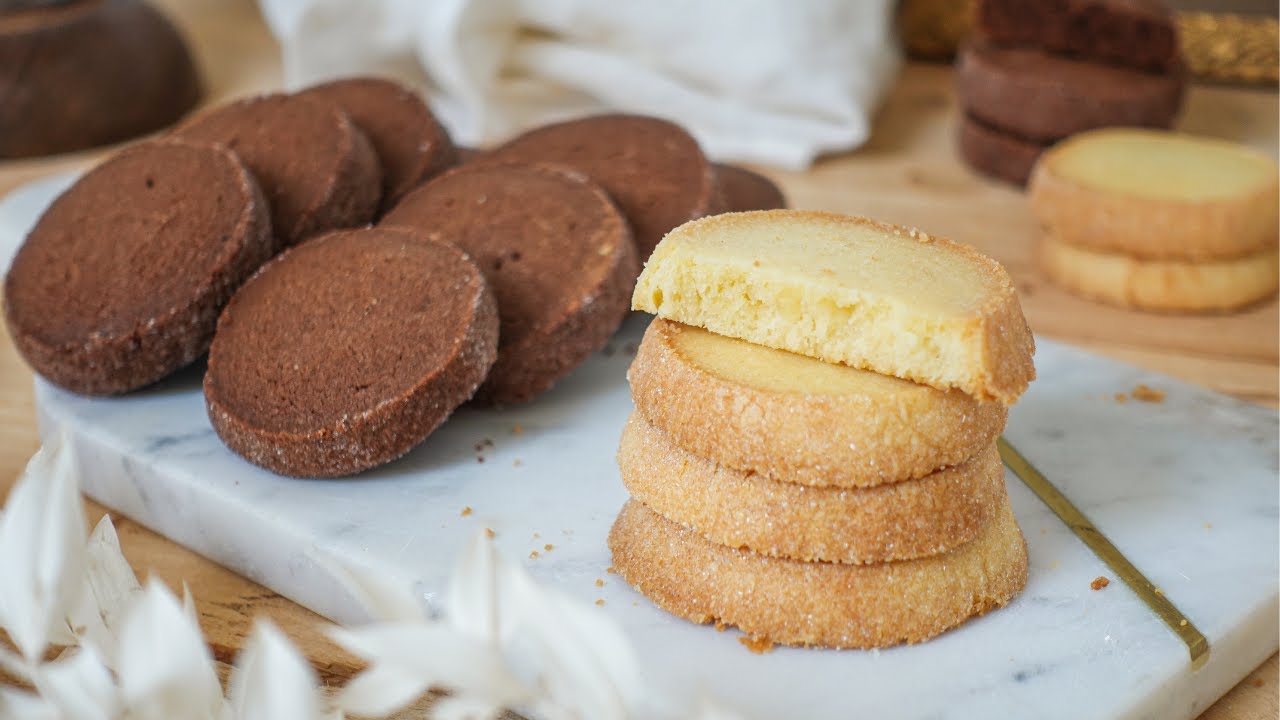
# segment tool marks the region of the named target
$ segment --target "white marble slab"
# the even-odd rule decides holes
[[[1040,378],[1012,412],[1007,436],[1078,504],[1210,639],[1209,663],[1193,673],[1185,646],[1011,474],[1008,485],[1031,552],[1030,585],[1011,606],[922,645],[875,652],[780,649],[761,657],[744,650],[733,631],[721,633],[669,617],[610,574],[605,535],[625,497],[612,456],[623,421],[631,407],[624,375],[645,319],[632,317],[611,346],[530,406],[508,411],[463,410],[408,457],[348,481],[301,481],[276,477],[237,458],[221,445],[205,418],[196,367],[137,395],[112,400],[80,398],[37,381],[41,431],[67,430],[83,458],[85,491],[105,504],[335,620],[358,620],[361,613],[325,571],[325,557],[363,565],[414,587],[432,603],[453,560],[476,527],[494,528],[501,552],[524,561],[537,578],[591,603],[600,598],[636,644],[653,684],[677,698],[703,687],[753,718],[810,718],[1188,718],[1196,715],[1277,648],[1280,503],[1276,413],[1042,339],[1037,357]],[[21,208],[0,206],[0,246],[19,233],[54,189],[26,194]],[[1141,382],[1169,392],[1164,403],[1116,402],[1113,395]],[[1090,591],[1090,581],[1101,574],[1114,580],[1104,591]]]

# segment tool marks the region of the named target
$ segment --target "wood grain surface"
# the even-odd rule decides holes
[[[958,162],[952,143],[957,111],[946,66],[909,65],[876,120],[873,140],[856,152],[824,160],[806,173],[764,171],[782,183],[794,206],[864,214],[971,243],[1004,262],[1017,282],[1028,319],[1037,333],[1080,345],[1109,356],[1273,407],[1277,405],[1279,312],[1274,299],[1239,314],[1203,317],[1144,314],[1105,307],[1070,296],[1046,282],[1034,265],[1035,226],[1021,192],[977,177]],[[323,619],[117,515],[124,552],[140,576],[155,575],[177,588],[186,580],[196,597],[201,623],[219,661],[231,661],[255,616],[269,616],[298,643],[327,682],[337,682],[353,674],[359,663],[330,644],[320,632]],[[279,52],[250,0],[168,0],[160,3],[189,35],[205,74],[209,102],[280,87]],[[1277,154],[1277,94],[1273,91],[1196,87],[1191,90],[1181,127],[1188,131],[1232,139]],[[37,446],[30,373],[5,334],[0,334],[0,495],[4,495]],[[1280,670],[1274,655],[1202,715],[1202,720],[1249,720],[1280,716]],[[0,163],[0,194],[55,171],[85,167],[106,154],[103,150],[50,159]],[[95,523],[104,509],[90,503],[90,521]]]

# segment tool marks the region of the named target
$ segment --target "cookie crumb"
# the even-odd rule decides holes
[[[529,555],[529,558],[532,559],[538,558],[541,554],[536,550],[532,550]]]
[[[519,423],[515,423],[512,428],[512,434],[517,435],[521,435],[524,431],[523,426]]]
[[[1163,596],[1164,594],[1163,590],[1160,588],[1154,588],[1155,595],[1156,594],[1160,596]]]
[[[602,578],[597,578],[594,583],[596,587],[603,587],[605,584]]]
[[[1213,528],[1213,526],[1211,522],[1206,521],[1203,525],[1204,529],[1208,530]]]
[[[613,565],[606,567],[606,573],[611,574],[616,574],[616,571]]]
[[[1188,625],[1188,621],[1184,618],[1185,619],[1181,619],[1179,623],[1179,627],[1184,627]]]
[[[488,538],[492,538],[496,537],[496,532],[491,528],[486,527],[484,531]]]
[[[549,551],[553,550],[554,546],[553,544],[549,543],[548,543],[544,545],[544,550],[549,552]]]
[[[1114,397],[1116,402],[1120,404],[1123,404],[1127,402],[1128,398],[1126,394],[1121,392],[1117,392]]]
[[[469,506],[465,506],[461,511],[460,516],[465,517],[472,515],[473,509]]]
[[[750,637],[744,636],[739,638],[739,642],[747,648],[751,652],[758,655],[768,653],[773,650],[773,643],[768,637]]]
[[[604,606],[605,604],[605,600],[603,599],[597,599],[594,603],[598,606]]]
[[[1110,584],[1110,580],[1104,576],[1099,576],[1090,583],[1091,589],[1095,591],[1101,590]]]
[[[512,467],[521,467],[523,464],[522,460],[516,457],[513,461]]]
[[[535,532],[531,535],[533,539],[540,539],[540,537],[541,537],[539,532]]]
[[[1131,392],[1132,397],[1137,400],[1150,403],[1160,403],[1164,401],[1166,397],[1166,392],[1151,387],[1144,384],[1138,384]]]

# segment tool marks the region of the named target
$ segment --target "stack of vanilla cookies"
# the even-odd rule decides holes
[[[1218,312],[1239,309],[1273,296],[1280,285],[1280,169],[1274,159],[1245,146],[1224,140],[1156,130],[1113,128],[1081,133],[1048,150],[1035,165],[1030,186],[1031,206],[1041,226],[1040,260],[1046,275],[1071,292],[1122,307],[1165,312]]]
[[[609,538],[616,573],[664,609],[695,622],[737,626],[757,642],[863,649],[923,641],[1010,601],[1027,579],[1026,544],[1011,510],[995,441],[1006,422],[1007,410],[1034,377],[1032,339],[1008,275],[999,264],[966,246],[896,226],[820,212],[766,211],[712,216],[677,227],[657,246],[638,282],[632,306],[656,314],[629,374],[636,409],[623,431],[617,462],[632,498],[620,512]]]

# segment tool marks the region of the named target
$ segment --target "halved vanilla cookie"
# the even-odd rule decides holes
[[[1041,243],[1041,264],[1048,276],[1068,290],[1081,295],[1124,307],[1176,312],[1223,311],[1238,308],[1267,298],[1276,293],[1280,277],[1280,256],[1275,249],[1227,259],[1196,261],[1174,260],[1144,260],[1126,255],[1085,249],[1045,236]]]
[[[1028,566],[1026,545],[1006,496],[994,517],[976,539],[950,553],[907,561],[860,565],[777,559],[717,544],[631,500],[623,507],[608,537],[615,570],[626,581],[665,610],[697,623],[717,622],[737,626],[745,633],[780,644],[848,648],[873,648],[924,641],[988,611],[1006,604],[1026,585]]]
[[[857,217],[812,211],[776,210],[725,214],[689,222],[670,232],[655,249],[638,281],[631,305],[636,309],[762,345],[898,377],[944,389],[959,389],[980,399],[1013,403],[1034,377],[1032,336],[1023,316],[1016,291],[1003,266],[973,248],[916,230]]]
[[[997,401],[979,401],[957,390],[949,391],[757,345],[659,318],[648,329],[629,372],[635,408],[645,419],[669,435],[674,444],[694,454],[735,469],[756,472],[776,480],[822,487],[863,487],[922,477],[941,467],[962,463],[988,448],[1005,425],[1008,409]]]
[[[1276,248],[1280,224],[1280,173],[1274,160],[1239,144],[1217,139],[1151,130],[1111,128],[1076,135],[1050,149],[1041,157],[1031,179],[1030,196],[1033,211],[1048,234],[1075,247],[1125,254],[1149,260],[1204,260],[1242,257]]]
[[[798,560],[854,563],[858,564],[910,559],[947,552],[975,539],[992,518],[1005,492],[1003,466],[994,444],[967,462],[932,473],[920,479],[865,488],[820,488],[773,480],[755,473],[731,469],[685,451],[635,413],[625,425],[617,457],[622,479],[632,496],[666,518],[687,526],[714,542],[771,556]]]

